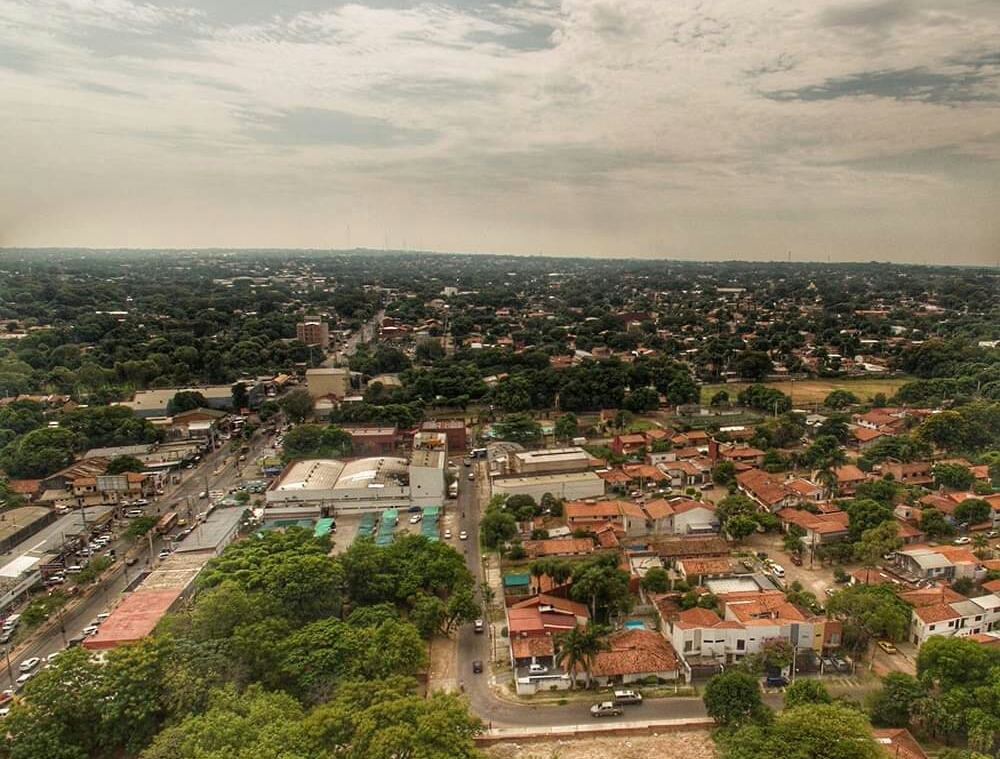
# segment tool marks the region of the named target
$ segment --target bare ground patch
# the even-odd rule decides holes
[[[610,759],[648,759],[653,756],[669,757],[673,759],[713,759],[716,755],[714,743],[706,730],[685,732],[670,732],[654,736],[631,736],[607,737],[585,736],[520,744],[516,742],[499,744],[483,749],[489,759]]]

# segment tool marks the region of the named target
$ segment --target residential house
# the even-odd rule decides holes
[[[765,454],[764,451],[745,445],[738,445],[729,447],[720,447],[719,453],[721,458],[726,461],[730,461],[736,463],[741,463],[759,467],[763,466]]]
[[[932,463],[928,461],[919,461],[915,462],[888,462],[883,464],[881,468],[882,477],[891,474],[896,482],[907,485],[921,485],[928,486],[933,484]]]
[[[645,450],[647,443],[645,436],[640,433],[630,434],[616,435],[612,441],[611,449],[618,455],[631,456],[637,455],[641,452]]]
[[[623,533],[630,536],[644,535],[647,531],[646,516],[639,505],[628,501],[572,501],[564,503],[564,515],[568,526],[572,529],[580,528],[595,529],[606,524],[610,524]]]
[[[673,619],[662,620],[674,647],[691,667],[714,663],[728,664],[739,661],[745,656],[758,653],[762,644],[773,639],[787,640],[797,649],[807,648],[818,652],[840,645],[842,632],[840,623],[822,616],[816,616],[788,602],[780,591],[747,591],[719,595],[724,617],[711,610],[696,608],[683,611]],[[661,605],[657,604],[658,612],[662,615]]]
[[[594,552],[594,541],[590,538],[574,538],[570,536],[540,540],[527,540],[523,542],[522,546],[529,558],[536,558],[578,556],[585,556]]]
[[[774,513],[785,507],[793,505],[799,500],[799,495],[793,490],[789,488],[778,478],[760,469],[751,469],[736,475],[737,488],[742,493],[759,504],[765,510]]]
[[[886,437],[885,433],[879,430],[861,426],[850,428],[849,431],[854,448],[860,452],[866,451]]]
[[[814,514],[808,511],[791,508],[784,508],[776,513],[781,522],[783,531],[787,532],[791,525],[795,524],[805,530],[803,541],[806,546],[813,547],[830,543],[845,539],[849,532],[849,518],[847,512],[837,511],[826,513]]]
[[[971,550],[957,546],[927,546],[915,545],[897,552],[895,561],[905,572],[914,577],[926,580],[945,580],[950,582],[962,578],[976,579],[979,560]]]
[[[657,632],[643,629],[629,629],[612,633],[607,639],[608,648],[597,653],[593,658],[590,669],[591,681],[600,687],[611,685],[625,685],[654,678],[658,681],[674,681],[680,679],[684,671],[680,658],[669,641]],[[585,679],[585,673],[581,667],[574,672],[578,681]]]
[[[856,491],[857,486],[868,479],[868,475],[866,474],[855,465],[851,464],[846,464],[835,468],[835,472],[837,480],[837,495],[840,497],[852,497]]]
[[[731,561],[727,558],[690,558],[677,561],[676,568],[682,580],[693,586],[703,585],[707,581],[713,579],[721,579],[729,577],[733,574],[733,567]]]
[[[909,640],[920,647],[931,636],[937,635],[955,637],[963,637],[991,632],[1000,628],[1000,597],[993,593],[969,599],[946,587],[933,587],[900,593],[900,598],[913,606],[909,636]]]
[[[672,526],[673,533],[681,535],[708,534],[719,532],[720,523],[716,514],[714,504],[709,502],[683,498],[671,499],[671,505],[674,512]]]

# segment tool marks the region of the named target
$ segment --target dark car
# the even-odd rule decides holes
[[[802,566],[803,562],[801,555],[797,553],[790,554],[790,559],[792,564],[798,566]]]
[[[472,664],[472,669],[473,673],[478,674],[483,672],[483,664],[481,660],[475,660]]]
[[[772,675],[765,678],[765,687],[786,687],[789,683],[788,678],[781,675]]]
[[[756,556],[759,560],[763,560],[768,558],[768,554],[765,552],[761,551],[756,553]]]

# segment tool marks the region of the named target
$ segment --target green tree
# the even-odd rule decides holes
[[[208,403],[204,395],[199,392],[193,391],[180,391],[174,395],[168,403],[166,410],[168,416],[173,416],[180,413],[200,408],[208,408]]]
[[[982,499],[974,498],[968,498],[964,500],[955,508],[954,513],[955,520],[960,523],[966,523],[970,525],[980,524],[989,520],[992,513],[992,508],[988,502]]]
[[[246,384],[242,382],[237,382],[231,387],[232,407],[238,412],[245,408],[249,408],[250,403],[248,390]]]
[[[74,459],[74,453],[78,444],[78,438],[75,433],[68,429],[58,428],[39,428],[31,431],[6,446],[0,454],[0,463],[9,475],[18,478],[42,478],[68,466]]]
[[[832,702],[833,700],[826,688],[819,680],[808,678],[799,678],[789,685],[785,692],[784,699],[784,709],[790,709],[800,706],[812,704],[827,704]]]
[[[576,415],[572,413],[565,413],[557,417],[554,426],[554,434],[557,439],[568,441],[579,435],[578,422]]]
[[[843,589],[830,598],[827,605],[827,612],[830,617],[841,621],[844,627],[844,639],[851,645],[855,655],[874,638],[886,638],[892,640],[901,640],[908,628],[910,617],[910,607],[896,596],[890,585],[868,585],[858,584]]]
[[[291,421],[299,423],[312,413],[313,405],[313,401],[307,390],[303,389],[296,389],[286,394],[279,399],[278,403],[285,414]]]
[[[755,722],[766,722],[771,712],[763,702],[760,688],[757,678],[749,673],[736,670],[731,670],[712,677],[705,686],[703,701],[708,715],[719,725],[725,727],[736,727],[743,724]]]
[[[641,580],[641,585],[645,591],[653,593],[664,593],[668,591],[670,586],[669,576],[665,569],[658,567],[653,567],[647,571]]]
[[[738,542],[756,532],[758,525],[758,521],[754,517],[738,514],[727,519],[723,527],[725,533],[729,535],[734,541]]]
[[[872,736],[868,722],[863,713],[839,703],[810,703],[786,710],[776,716],[771,724],[763,726],[751,725],[743,727],[724,739],[720,759],[801,759],[808,757],[827,759],[884,759],[885,752]]]
[[[879,480],[869,480],[859,483],[855,489],[855,497],[864,500],[864,499],[876,501],[890,506],[893,505],[898,488],[897,484],[889,480],[881,479]]]
[[[873,567],[879,562],[882,556],[895,551],[902,546],[902,540],[898,535],[898,523],[893,520],[884,522],[863,532],[861,538],[854,546],[854,554],[862,564],[868,567]]]
[[[525,445],[537,444],[542,438],[541,426],[527,414],[522,413],[510,414],[501,421],[494,424],[494,431],[499,439]]]
[[[714,484],[725,486],[731,485],[735,482],[736,472],[736,468],[734,462],[730,461],[721,461],[714,466],[711,471],[712,480]]]
[[[445,602],[436,596],[432,596],[425,594],[419,594],[410,611],[409,619],[415,626],[423,638],[429,639],[443,628],[447,614]]]
[[[211,756],[230,759],[262,759],[266,757],[281,757],[285,759],[320,759],[320,746],[303,721],[303,709],[292,696],[282,693],[268,692],[257,685],[253,685],[239,695],[233,688],[216,693],[208,709],[203,713],[191,716],[161,731],[142,755],[144,759],[206,759]]]
[[[598,556],[576,564],[573,570],[573,581],[570,587],[570,595],[574,600],[587,604],[593,620],[603,623],[608,622],[613,614],[629,609],[630,599],[628,588],[629,574],[618,567],[618,558],[614,553]]]
[[[482,543],[486,548],[495,549],[513,538],[517,533],[516,521],[512,515],[500,509],[488,509],[484,514],[480,523],[480,531]]]
[[[857,398],[852,392],[841,389],[837,389],[828,394],[824,401],[824,405],[829,408],[838,409],[843,409],[849,406],[857,404],[859,402]]]
[[[932,472],[936,486],[962,490],[967,489],[971,487],[974,481],[974,477],[969,468],[959,464],[937,464],[932,468]]]
[[[845,508],[849,518],[849,536],[852,543],[860,540],[863,533],[868,530],[894,519],[892,508],[885,503],[864,499],[853,499],[846,504]]]
[[[143,516],[131,520],[125,534],[127,538],[134,539],[141,537],[151,530],[155,526],[157,521],[155,517],[147,516]]]
[[[953,531],[944,514],[931,506],[920,510],[920,526],[922,531],[930,538],[943,537],[951,534]]]
[[[557,653],[557,661],[564,670],[571,674],[571,687],[576,687],[576,670],[583,669],[585,676],[585,687],[589,690],[594,659],[598,653],[609,648],[605,638],[606,630],[595,624],[583,627],[576,627],[569,631],[558,635],[556,639]]]
[[[138,473],[142,473],[146,468],[143,462],[132,456],[116,456],[110,461],[105,474],[112,475],[121,474],[127,472]]]
[[[872,694],[869,700],[869,713],[873,724],[880,727],[890,727],[905,728],[909,727],[911,714],[916,703],[927,695],[926,688],[914,676],[901,672],[890,672],[882,679],[882,689]]]

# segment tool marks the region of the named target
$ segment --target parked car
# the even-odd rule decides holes
[[[481,660],[474,660],[472,663],[472,669],[473,673],[478,674],[483,672],[483,664]]]
[[[790,554],[790,560],[792,564],[798,566],[802,566],[803,562],[801,555],[797,553]]]
[[[829,597],[831,597],[838,591],[834,588],[826,588],[824,592]]]
[[[780,565],[772,562],[770,568],[771,573],[777,577],[782,578],[785,576],[785,572],[784,568]]]
[[[884,640],[878,640],[877,645],[886,653],[892,655],[897,653],[897,649],[892,642]]]
[[[16,680],[16,689],[20,689],[34,676],[35,672],[27,672],[20,675]]]
[[[834,662],[832,658],[828,656],[822,656],[820,660],[824,671],[828,671],[836,669]]]
[[[159,552],[158,557],[159,560],[162,560],[168,557],[171,553],[171,551],[164,549]]]
[[[615,716],[620,716],[623,712],[621,707],[610,701],[606,701],[592,705],[590,710],[592,717]]]
[[[409,522],[411,523],[409,524],[418,524],[421,520],[423,515],[419,514],[413,514],[410,518]]]
[[[765,687],[786,687],[789,683],[788,678],[782,675],[770,675],[765,678]]]
[[[545,674],[549,671],[547,667],[543,665],[535,663],[529,666],[529,674]]]
[[[972,539],[966,535],[961,537],[957,538],[953,541],[955,545],[966,545],[971,543]]]
[[[468,480],[473,481],[474,481],[475,477],[475,476],[474,472],[469,472],[468,476]]]
[[[833,655],[832,660],[834,665],[837,670],[841,672],[846,672],[850,670],[850,664],[844,659]]]
[[[124,512],[125,518],[135,518],[142,517],[145,513],[140,509],[130,509]]]
[[[97,633],[99,628],[97,625],[90,625],[84,629],[81,634],[85,637],[88,637]]]
[[[615,703],[620,705],[631,704],[642,704],[642,695],[633,690],[614,690],[614,699]]]
[[[452,538],[452,534],[450,528],[449,530],[445,530],[444,534],[444,538],[445,540],[449,540]]]
[[[459,533],[459,539],[464,541],[468,539],[468,535],[467,531],[463,530]]]
[[[32,671],[41,661],[39,657],[35,656],[22,661],[19,665],[19,670],[23,673]]]
[[[985,534],[987,538],[995,538],[999,534],[997,530],[990,530],[985,533]]]
[[[483,619],[476,619],[474,623],[474,633],[479,634],[483,633],[485,629],[485,624]]]

